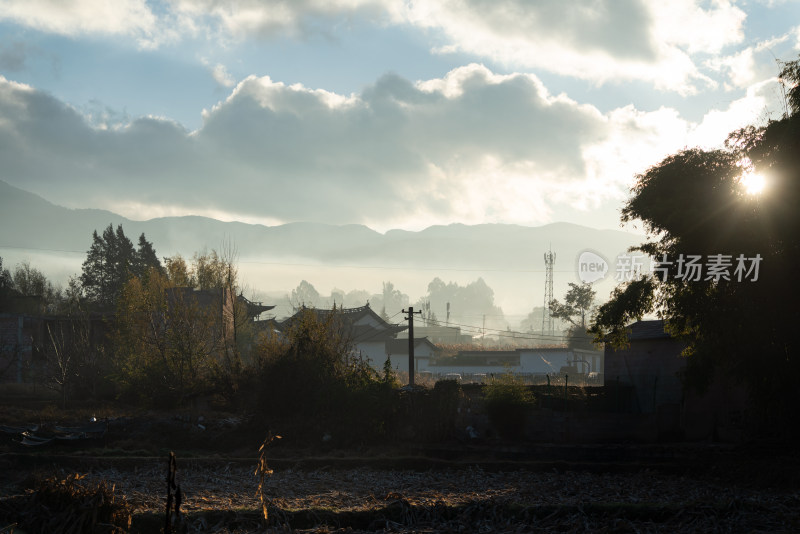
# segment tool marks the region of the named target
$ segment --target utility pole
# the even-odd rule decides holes
[[[408,317],[406,317],[409,323],[409,349],[408,347],[409,363],[408,370],[409,376],[409,386],[414,387],[415,362],[414,355],[414,343],[413,324],[414,314],[423,315],[421,310],[415,312],[413,307],[411,305],[407,310],[403,309],[401,313],[408,313]]]

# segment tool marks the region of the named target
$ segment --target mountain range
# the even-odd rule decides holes
[[[132,220],[111,212],[97,209],[71,209],[60,206],[0,180],[0,257],[19,261],[30,257],[31,264],[37,266],[37,259],[63,257],[71,272],[78,272],[92,241],[92,231],[100,232],[110,224],[120,225],[134,243],[143,232],[161,257],[179,254],[189,258],[197,251],[219,249],[226,243],[234,246],[246,272],[253,272],[248,284],[266,292],[288,291],[305,278],[312,283],[340,287],[361,281],[366,285],[351,288],[380,291],[380,280],[400,280],[417,289],[406,289],[395,281],[395,286],[416,298],[424,293],[427,282],[437,276],[444,280],[484,278],[495,290],[499,303],[515,301],[513,294],[503,299],[501,291],[518,292],[523,287],[532,305],[541,305],[544,289],[544,253],[552,249],[556,254],[554,295],[564,292],[568,282],[577,282],[576,268],[578,255],[587,249],[606,257],[613,271],[605,285],[612,286],[614,258],[644,240],[644,236],[622,231],[596,229],[568,223],[554,223],[536,227],[502,224],[432,226],[421,231],[391,230],[382,234],[362,225],[335,225],[301,222],[272,226],[221,221],[199,216],[167,217],[141,221]],[[377,283],[378,289],[364,286]],[[5,261],[6,268],[14,263]]]

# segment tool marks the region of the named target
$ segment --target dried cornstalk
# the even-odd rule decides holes
[[[259,456],[256,470],[254,474],[259,476],[259,484],[257,490],[257,495],[261,503],[262,511],[265,522],[268,522],[268,505],[272,501],[266,494],[266,481],[267,477],[271,476],[273,472],[268,466],[267,461],[267,446],[277,439],[281,439],[281,436],[274,434],[270,431],[259,449]]]

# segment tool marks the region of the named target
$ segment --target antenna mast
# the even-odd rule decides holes
[[[553,271],[556,255],[550,249],[544,256],[546,271],[546,275],[544,297],[544,305],[542,329],[542,335],[553,335],[553,319],[550,312],[550,303],[553,299]]]

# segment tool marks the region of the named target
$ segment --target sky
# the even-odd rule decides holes
[[[619,211],[637,174],[683,147],[719,147],[731,130],[777,118],[784,112],[778,62],[795,60],[800,52],[800,2],[792,0],[570,0],[273,0],[117,0],[0,0],[0,179],[66,207],[107,209],[136,220],[187,214],[271,225],[297,221],[366,225],[378,231],[401,228],[415,231],[436,224],[508,223],[535,226],[562,220],[598,228],[619,228]]]

